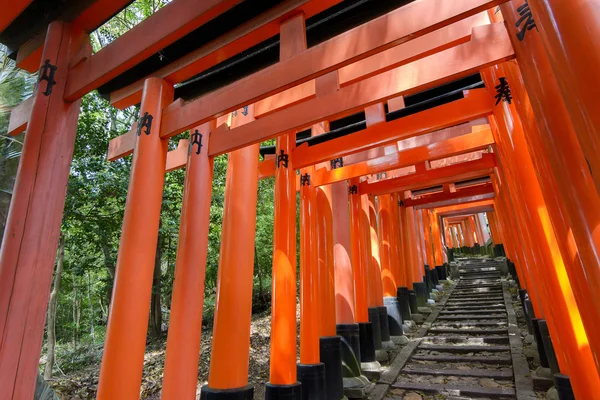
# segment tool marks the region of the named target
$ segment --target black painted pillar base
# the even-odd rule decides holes
[[[382,344],[390,341],[389,321],[388,320],[387,308],[384,306],[380,306],[382,307],[377,307],[377,310],[379,314],[379,320],[381,331],[381,338]]]
[[[407,287],[397,287],[397,298],[399,303],[401,314],[403,321],[411,320],[411,312],[410,305],[409,292]]]
[[[433,282],[433,288],[436,289],[439,284],[438,272],[436,268],[434,268],[430,270],[430,274]]]
[[[215,389],[211,388],[207,385],[203,385],[201,389],[200,400],[253,400],[254,394],[254,388],[251,384],[244,387],[231,389]]]
[[[299,382],[289,385],[274,385],[270,383],[266,383],[265,400],[298,400],[309,399],[302,396],[302,389],[303,385]],[[324,396],[322,399],[325,400]]]
[[[358,323],[359,327],[360,358],[361,363],[364,363],[376,361],[375,350],[373,335],[373,329],[372,325],[369,321],[368,323]]]
[[[416,295],[415,290],[410,290],[408,291],[409,295],[409,303],[411,315],[414,314],[418,314],[418,310],[417,299]]]
[[[447,280],[447,276],[446,267],[443,265],[439,266],[436,266],[435,268],[437,272],[438,276],[438,280]]]
[[[381,326],[379,318],[379,310],[373,306],[372,308],[368,308],[368,312],[369,320],[372,326],[373,337],[373,341],[375,350],[382,350]]]
[[[430,266],[426,264],[424,266],[424,271],[423,282],[425,282],[427,287],[428,292],[431,293],[432,289],[434,289],[434,285],[431,273]]]
[[[533,335],[533,330],[532,321],[535,317],[535,315],[532,303],[528,298],[524,301],[525,307],[525,315],[526,323],[528,328],[528,332]]]
[[[576,400],[571,386],[570,379],[567,375],[562,374],[558,373],[559,374],[554,374],[554,385],[558,392],[559,400]]]
[[[329,337],[320,337],[320,359],[325,368],[326,390],[326,399],[339,400],[344,399],[343,386],[342,364],[341,343],[341,337],[337,336],[333,336]]]
[[[549,368],[548,358],[547,357],[539,324],[540,319],[536,318],[532,318],[532,325],[533,333],[535,340],[537,344],[537,350],[539,355],[540,361],[540,366],[544,368]]]
[[[413,285],[416,294],[417,306],[420,307],[426,307],[428,304],[427,300],[429,299],[429,293],[428,293],[426,284],[423,282],[414,282]]]
[[[540,319],[536,321],[538,326],[542,342],[543,347],[546,355],[549,367],[552,373],[557,375],[560,371],[556,355],[553,346],[546,320]],[[541,346],[538,342],[538,348]]]
[[[361,375],[360,361],[361,357],[360,349],[359,324],[337,324],[336,329],[337,333],[341,338],[342,372],[344,378],[360,377]]]
[[[386,308],[388,316],[389,334],[392,336],[399,336],[403,335],[403,331],[402,326],[403,322],[399,302],[397,297],[384,297],[384,304]]]
[[[520,291],[519,289],[519,297],[521,304],[523,310],[525,311],[525,301],[528,297],[527,290],[525,290],[521,289]]]
[[[317,364],[297,364],[297,375],[298,379],[301,384],[301,400],[328,400],[326,388],[326,373],[325,364],[321,362]],[[265,396],[265,400],[269,399]]]

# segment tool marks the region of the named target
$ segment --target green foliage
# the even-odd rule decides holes
[[[131,156],[112,162],[107,161],[108,144],[111,139],[127,132],[138,116],[139,108],[134,107],[121,111],[114,108],[95,91],[83,97],[63,217],[62,233],[65,237],[65,251],[64,266],[56,309],[56,327],[57,349],[55,371],[70,372],[80,370],[87,365],[99,363],[107,322],[131,167]],[[35,81],[35,75],[29,75],[17,69],[0,48],[0,226],[3,230],[22,146],[22,137],[10,138],[6,136],[10,109],[31,95]],[[185,170],[168,172],[165,177],[160,230],[160,289],[163,320],[168,322],[176,260]],[[205,323],[211,323],[214,308],[221,240],[221,231],[227,169],[227,154],[215,158],[210,219],[205,291]],[[254,266],[256,295],[260,295],[264,306],[270,298],[273,232],[273,178],[259,182]],[[92,35],[93,48],[97,51],[163,6],[171,0],[137,0]],[[169,149],[175,149],[178,139],[189,135],[185,133],[170,140]]]
[[[171,2],[171,0],[136,0],[91,34],[92,42],[92,46],[95,53],[113,41],[161,8]]]

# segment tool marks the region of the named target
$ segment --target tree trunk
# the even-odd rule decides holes
[[[263,284],[262,279],[262,271],[258,264],[257,250],[255,244],[254,261],[254,267],[257,272],[257,275],[259,283],[259,299],[260,299],[259,303],[262,308],[262,305],[265,301]]]
[[[76,348],[78,343],[78,337],[80,325],[80,302],[78,294],[78,289],[77,284],[78,286],[77,278],[78,277],[74,276],[73,283],[73,321],[74,325],[73,334],[73,347]]]
[[[159,233],[156,252],[155,261],[152,292],[151,303],[150,328],[150,335],[155,338],[160,338],[162,331],[162,321],[161,298],[161,270],[162,248],[162,235]]]
[[[104,263],[111,278],[108,286],[107,295],[107,304],[109,308],[110,306],[111,300],[114,282],[116,271],[116,267],[109,248],[107,244],[109,240],[103,236],[101,236],[103,239],[102,251],[104,256]]]
[[[91,288],[91,280],[89,271],[87,272],[88,290],[88,300],[90,307],[90,335],[94,344],[95,340],[95,331],[94,318],[95,318],[93,301],[91,293],[92,289]]]
[[[52,291],[50,295],[47,314],[47,360],[44,369],[44,378],[49,380],[52,376],[52,372],[55,358],[55,353],[56,337],[55,333],[56,313],[56,307],[64,261],[65,238],[62,234],[59,241],[58,255]]]

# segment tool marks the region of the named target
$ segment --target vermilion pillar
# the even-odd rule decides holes
[[[39,80],[33,94],[33,105],[26,133],[1,248],[0,257],[0,399],[33,399],[43,338],[47,306],[60,232],[65,197],[76,133],[80,102],[64,103],[63,98],[69,64],[78,61],[70,51],[88,40],[86,35],[61,22],[52,22],[48,27],[42,57],[41,73],[49,77],[54,67],[53,80]],[[86,57],[90,52],[80,54]]]
[[[384,302],[387,310],[389,325],[389,331],[392,336],[400,336],[403,334],[402,327],[403,318],[399,301],[397,297],[398,283],[393,269],[394,265],[392,259],[396,255],[392,248],[392,238],[394,231],[392,219],[394,218],[392,209],[395,205],[391,194],[386,194],[377,197],[378,207],[377,219],[378,223],[379,251],[381,266],[381,274]]]
[[[273,266],[273,287],[271,339],[270,381],[267,385],[266,399],[300,398],[301,393],[300,384],[297,380],[296,361],[296,183],[295,171],[291,167],[291,153],[295,145],[296,136],[294,131],[277,138],[276,153],[274,243]],[[307,189],[303,191],[302,199],[304,203],[302,209],[308,209],[309,219],[303,218],[305,230],[301,230],[301,244],[312,246],[309,251],[305,248],[301,250],[301,364],[314,364],[319,362],[318,309],[314,306],[318,294],[317,277],[317,254],[314,250],[316,229],[315,209],[315,193],[312,187],[305,185]],[[307,49],[304,14],[298,14],[281,23],[280,32],[280,61],[284,61]]]
[[[392,201],[391,195],[386,194],[378,197],[378,215],[377,219],[378,225],[379,247],[379,253],[381,265],[381,277],[384,297],[395,297],[397,288],[398,287],[392,265],[392,253],[391,245],[392,225],[391,221],[392,215],[391,213]]]
[[[533,13],[531,17],[537,29],[527,32],[523,38],[523,42],[531,40],[531,36],[538,35],[544,46],[573,125],[598,193],[600,193],[600,122],[600,99],[598,95],[600,88],[600,78],[597,73],[600,62],[600,46],[597,39],[600,35],[600,8],[595,0],[530,0],[529,3]],[[518,30],[521,31],[525,24],[521,23]],[[512,21],[514,13],[509,17]]]
[[[338,400],[343,398],[343,385],[341,351],[341,340],[336,331],[336,306],[335,293],[333,225],[332,212],[332,202],[331,185],[316,188],[316,204],[317,246],[316,250],[318,257],[318,280],[317,284],[319,292],[318,306],[320,345],[320,361],[325,364],[326,392],[326,399]]]
[[[424,239],[424,245],[425,259],[428,265],[433,268],[436,265],[434,257],[434,253],[432,243],[431,226],[432,226],[428,209],[423,209],[422,212],[423,219]]]
[[[350,234],[353,271],[356,315],[355,316],[356,322],[361,323],[368,322],[367,289],[367,281],[366,283],[367,273],[366,256],[367,252],[365,239],[367,239],[363,233],[363,228],[361,196],[358,192],[359,179],[355,178],[349,181],[350,215],[350,226],[351,230]]]
[[[361,358],[360,356],[359,327],[356,323],[356,314],[354,292],[354,285],[351,258],[350,224],[349,211],[348,186],[347,182],[343,181],[331,185],[332,191],[333,221],[335,279],[337,332],[347,344],[341,346],[344,352],[343,359],[349,368],[344,368],[344,377],[360,379],[361,371],[359,362]],[[357,385],[361,383],[348,379],[343,384]]]
[[[573,386],[582,397],[593,397],[594,388],[600,387],[600,377],[597,372],[590,375],[589,371],[596,368],[589,346],[582,346],[587,340],[583,328],[579,311],[575,303],[570,283],[566,275],[565,264],[571,262],[562,258],[558,248],[557,240],[551,225],[548,212],[527,147],[522,125],[513,104],[506,101],[498,104],[494,109],[498,126],[495,140],[500,150],[500,155],[504,154],[506,169],[513,169],[513,177],[517,178],[524,196],[517,210],[522,206],[521,220],[525,229],[529,228],[531,252],[535,258],[534,262],[529,264],[538,289],[539,298],[550,330],[551,336],[558,339],[554,345],[557,350],[558,360],[561,368],[571,376]],[[502,66],[484,71],[483,77],[488,87],[498,81],[504,74]],[[491,127],[495,131],[495,123]],[[511,162],[510,156],[515,157]]]
[[[402,253],[401,249],[400,236],[399,201],[399,195],[394,192],[391,196],[390,212],[391,220],[390,248],[391,250],[391,264],[397,286],[405,286],[401,283],[405,280],[404,272],[401,266],[401,259]]]
[[[502,239],[500,237],[500,233],[499,235],[496,219],[496,213],[494,212],[487,212],[487,218],[490,230],[491,237],[494,244],[498,244],[502,243]]]
[[[434,250],[434,262],[436,266],[442,265],[445,262],[444,255],[442,237],[442,232],[440,231],[439,218],[434,210],[430,210],[430,218],[432,233],[432,238]]]
[[[98,387],[97,399],[138,399],[141,382],[153,276],[165,171],[167,147],[167,141],[160,138],[160,128],[162,111],[173,99],[173,86],[160,78],[149,78],[145,81],[137,133],[116,270],[112,300]]]
[[[595,232],[600,221],[598,194],[593,190],[593,182],[584,153],[577,138],[576,130],[571,123],[571,116],[561,97],[563,86],[558,84],[553,73],[554,64],[550,62],[542,44],[542,37],[532,30],[523,41],[513,41],[524,85],[530,97],[524,99],[519,90],[514,96],[520,114],[527,112],[531,117],[522,117],[527,122],[536,119],[538,130],[526,130],[532,155],[539,171],[552,171],[541,176],[551,176],[555,179],[541,180],[543,190],[556,193],[561,201],[557,202],[546,196],[552,222],[564,259],[573,261],[565,265],[589,340],[598,366],[600,347],[600,301],[595,294],[600,288],[600,240]],[[514,1],[502,6],[509,30],[513,38],[515,21],[518,16]],[[513,69],[508,69],[509,85],[521,84]],[[574,2],[575,9],[581,6],[582,2]],[[590,54],[592,58],[598,55]]]
[[[202,387],[200,398],[204,399],[219,395],[234,393],[241,398],[251,399],[253,395],[253,387],[248,384],[248,371],[252,298],[256,213],[258,178],[259,143],[229,153],[226,181],[220,257],[217,285],[217,300],[214,319],[213,338],[208,385]],[[252,104],[247,110],[238,110],[237,115],[231,119],[234,127],[252,120],[254,112]]]
[[[497,171],[501,181],[500,194],[502,205],[499,209],[501,219],[510,219],[510,223],[512,235],[510,242],[513,253],[517,255],[519,262],[516,266],[519,277],[523,283],[523,287],[527,290],[537,317],[542,318],[545,314],[540,296],[542,296],[534,268],[539,257],[539,244],[533,243],[536,239],[531,232],[532,226],[528,219],[523,203],[524,194],[522,188],[522,183],[515,171],[515,163],[512,157],[513,153],[503,146],[504,142],[497,142],[499,157]],[[495,135],[500,138],[495,118],[490,116],[490,124]]]
[[[270,394],[285,392],[290,396],[299,396],[301,391],[296,372],[296,177],[291,165],[291,153],[295,143],[295,134],[287,134],[277,138],[276,149],[275,187],[274,200],[274,242],[272,280],[273,280],[270,362],[270,379],[266,389]],[[301,335],[301,345],[305,350],[300,362],[307,363],[307,348],[312,350],[309,357],[311,363],[319,362],[318,344],[318,321],[313,302],[319,287],[314,283],[307,298],[305,289],[301,293],[302,300],[301,307],[302,317],[301,334],[310,329],[312,336]],[[316,252],[310,251],[300,254],[303,262],[310,257],[310,270],[302,265],[302,288],[306,285],[304,272],[308,272],[309,278],[317,279],[310,274],[316,270]],[[311,222],[303,220],[304,230],[309,236],[309,245],[313,247],[314,225],[314,210],[310,210],[313,214]],[[303,204],[307,198],[301,191]],[[300,243],[306,246],[306,239]]]
[[[187,399],[194,399],[196,395],[202,323],[206,261],[209,229],[213,168],[213,159],[207,156],[210,133],[216,126],[216,120],[191,130],[191,138],[186,169],[180,227],[180,232],[175,272],[163,383],[162,398],[166,400]]]
[[[381,276],[381,265],[379,247],[379,240],[377,230],[377,215],[375,201],[375,197],[371,195],[368,195],[365,205],[363,202],[363,208],[368,207],[369,217],[369,235],[371,246],[370,252],[371,256],[371,261],[369,264],[369,280],[371,281],[369,287],[369,307],[378,307],[383,306],[383,292]]]
[[[330,337],[336,335],[336,318],[334,264],[333,245],[333,226],[331,200],[331,185],[316,188],[316,200],[317,208],[316,213],[317,219],[316,223],[318,228],[317,237],[317,246],[319,278],[318,283],[319,293],[319,329],[321,337]]]
[[[367,243],[366,229],[369,225],[368,217],[363,212],[361,196],[358,192],[359,178],[354,178],[348,181],[348,187],[350,203],[350,212],[352,264],[355,299],[355,319],[359,326],[360,346],[360,360],[363,369],[372,369],[381,367],[376,360],[375,345],[373,334],[373,326],[369,320],[367,292],[368,263],[370,257],[367,253],[367,245],[368,243],[370,248],[370,239]]]

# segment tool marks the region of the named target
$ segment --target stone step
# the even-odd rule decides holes
[[[454,394],[458,393],[462,396],[487,397],[490,398],[516,398],[515,390],[512,388],[487,388],[474,386],[447,384],[409,383],[396,383],[392,385],[393,388],[433,393],[448,394]]]
[[[463,314],[458,315],[447,315],[439,316],[437,320],[439,321],[443,320],[444,321],[452,321],[473,320],[495,320],[495,319],[499,320],[504,316],[500,315],[495,316],[487,315],[481,315]]]
[[[508,330],[506,328],[486,329],[470,329],[444,328],[430,328],[428,331],[429,334],[452,334],[473,335],[477,335],[482,336],[489,335],[508,334]]]
[[[444,355],[414,355],[410,360],[425,361],[430,361],[444,363],[452,362],[463,363],[473,363],[477,362],[486,364],[512,365],[512,358],[509,356],[466,356]]]
[[[449,321],[437,322],[437,321],[433,323],[436,324],[440,323],[438,324],[457,326],[497,326],[506,325],[508,321],[473,321],[469,322],[463,321]]]
[[[444,307],[444,311],[469,310],[473,310],[473,311],[485,309],[500,309],[505,310],[505,304],[501,303],[496,303],[498,304],[493,304],[478,306],[460,306]]]
[[[470,345],[487,344],[509,344],[509,339],[507,335],[501,336],[476,337],[466,336],[440,336],[435,335],[431,336],[424,336],[422,343],[431,344],[466,344]]]
[[[495,379],[501,380],[512,379],[514,378],[512,370],[507,368],[499,370],[495,369],[482,369],[480,368],[468,370],[448,369],[444,369],[422,368],[415,365],[409,365],[400,372],[403,374],[427,375],[438,376],[448,376],[471,377],[477,377]]]
[[[487,346],[483,345],[478,346],[464,345],[448,345],[426,344],[422,344],[418,346],[418,350],[437,351],[441,352],[462,353],[489,352],[501,352],[510,351],[510,346],[494,345]]]
[[[453,294],[458,293],[482,293],[499,292],[503,292],[503,290],[501,286],[489,286],[485,287],[470,287],[466,288],[458,287],[452,292]]]
[[[506,313],[506,309],[467,309],[461,308],[463,309],[456,310],[452,310],[444,309],[444,310],[439,313],[447,315],[450,314],[455,314],[463,312],[468,312],[468,314],[483,314],[502,313]]]
[[[499,292],[493,291],[495,292],[476,292],[454,293],[451,294],[450,299],[454,300],[458,300],[466,298],[489,299],[503,299],[503,292]]]
[[[473,302],[482,301],[480,302],[489,301],[504,301],[504,298],[502,297],[493,296],[489,296],[481,298],[475,297],[460,297],[454,298],[452,295],[448,300],[450,303],[458,301],[466,302],[470,301]]]
[[[464,281],[475,280],[485,280],[500,279],[501,277],[500,271],[496,274],[463,274],[459,273],[460,279]]]

